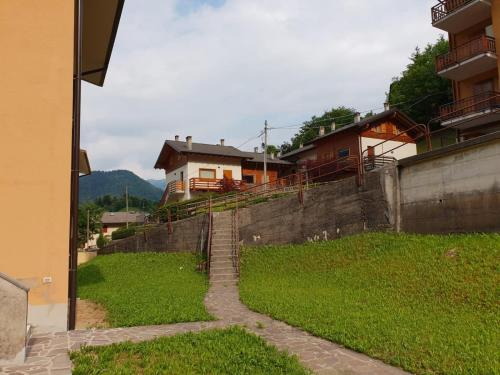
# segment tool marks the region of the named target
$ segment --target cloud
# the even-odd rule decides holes
[[[297,124],[334,106],[344,105],[363,110],[381,107],[392,78],[403,70],[414,48],[435,40],[440,33],[431,27],[429,10],[434,2],[418,0],[337,1],[325,0],[230,0],[222,1],[180,0],[127,0],[104,89],[84,85],[82,145],[89,150],[93,169],[129,168],[143,177],[160,177],[162,173],[152,168],[164,140],[178,134],[182,136],[192,135],[195,141],[214,143],[220,138],[235,146],[258,134],[266,119],[274,126]],[[271,142],[279,144],[293,135],[293,130],[271,132]],[[261,141],[256,140],[245,145],[249,150]]]

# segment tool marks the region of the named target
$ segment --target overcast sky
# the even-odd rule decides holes
[[[272,127],[298,124],[335,106],[345,105],[362,111],[381,108],[392,77],[403,71],[414,48],[436,40],[440,32],[431,27],[430,8],[437,0],[148,0],[126,0],[125,6],[104,88],[83,84],[82,147],[88,149],[93,170],[129,169],[145,178],[160,178],[164,175],[153,167],[164,140],[192,134],[194,142],[215,143],[224,137],[227,144],[237,146],[258,135],[266,119]],[[280,144],[291,137],[296,130],[273,130],[270,135],[270,144]],[[249,150],[260,144],[262,140],[254,139],[242,148]]]

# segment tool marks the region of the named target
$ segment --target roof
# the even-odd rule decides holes
[[[250,162],[259,163],[263,163],[264,161],[264,153],[248,152],[246,152],[247,156],[247,161]],[[267,163],[272,164],[290,165],[293,164],[285,160],[281,160],[281,159],[275,157],[273,158],[268,153],[267,159]]]
[[[414,121],[405,114],[397,109],[391,109],[380,113],[366,118],[358,122],[352,123],[335,130],[322,136],[317,137],[314,139],[306,143],[306,145],[311,145],[317,141],[348,130],[351,129],[360,128],[371,123],[379,121],[387,117],[395,115],[399,116],[408,124],[412,126],[417,125]]]
[[[79,170],[80,176],[83,176],[91,174],[91,169],[88,157],[86,150],[80,149],[79,158]]]
[[[156,163],[155,164],[155,168],[161,168],[161,162],[162,156],[166,150],[167,146],[171,148],[175,151],[179,153],[190,154],[199,154],[217,156],[231,157],[235,158],[244,159],[248,158],[249,153],[243,152],[232,146],[225,146],[208,144],[198,143],[192,143],[191,149],[188,149],[187,142],[182,141],[166,140]]]
[[[285,159],[287,158],[301,153],[312,149],[315,147],[313,146],[315,145],[311,144],[299,148],[285,154],[281,156],[281,159]]]
[[[82,60],[82,79],[88,82],[99,86],[103,86],[110,60],[125,0],[86,0],[82,2]]]
[[[102,216],[101,220],[103,224],[123,224],[128,222],[131,223],[144,223],[146,215],[145,213],[141,212],[105,212]]]

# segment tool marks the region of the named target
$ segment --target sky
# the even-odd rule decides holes
[[[230,145],[251,151],[263,141],[258,136],[267,120],[271,127],[297,125],[336,106],[344,105],[362,112],[373,109],[380,112],[392,79],[403,71],[416,46],[423,46],[438,39],[440,31],[431,27],[430,8],[437,0],[171,0],[126,0],[104,88],[84,84],[82,106],[82,148],[88,149],[92,170],[128,169],[144,178],[162,178],[164,173],[153,168],[164,141],[178,135],[183,139],[190,134],[195,142],[216,144],[222,138]],[[268,143],[278,145],[289,139],[298,129],[271,130]]]

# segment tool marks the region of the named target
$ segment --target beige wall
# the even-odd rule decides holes
[[[0,271],[20,280],[30,287],[29,302],[34,312],[31,318],[43,321],[30,323],[66,328],[65,308],[68,295],[68,257],[70,197],[70,162],[72,115],[73,31],[74,16],[73,1],[63,0],[0,0],[0,44],[1,48],[0,69],[2,73],[0,95],[0,118],[2,134],[0,138],[0,206],[2,210],[0,217],[0,235],[2,242],[0,249]],[[52,277],[52,283],[42,283],[43,277]]]

